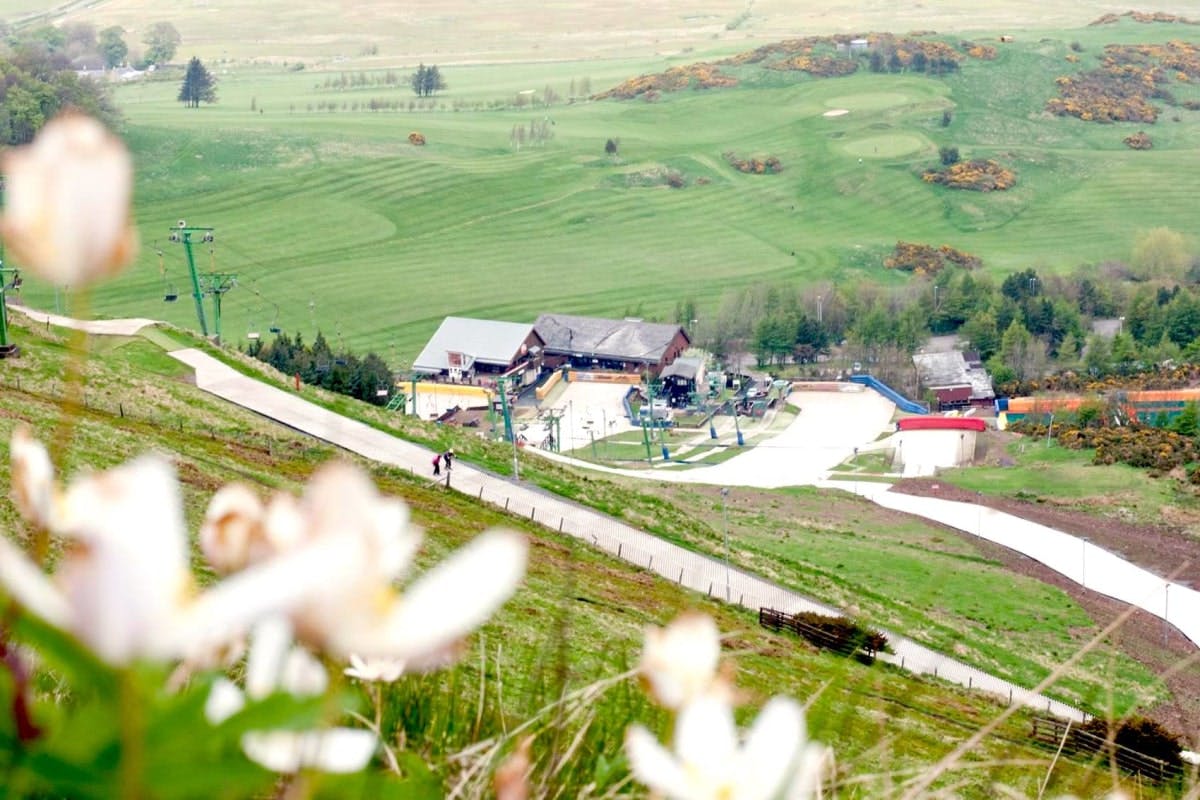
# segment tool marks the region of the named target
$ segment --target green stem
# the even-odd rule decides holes
[[[87,359],[88,341],[87,334],[79,330],[72,330],[69,338],[67,359],[64,375],[64,392],[61,404],[61,418],[50,442],[49,453],[52,461],[61,475],[64,471],[66,458],[83,402],[84,374]],[[34,535],[34,558],[39,563],[44,563],[49,551],[49,532],[39,526]],[[83,289],[80,294],[75,309],[80,318],[88,318],[90,308],[90,289]]]
[[[120,672],[119,681],[120,700],[119,721],[120,743],[119,784],[119,797],[123,800],[137,800],[142,797],[142,780],[144,768],[143,711],[135,674],[131,669],[125,669]]]

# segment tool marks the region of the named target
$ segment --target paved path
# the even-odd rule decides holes
[[[1169,581],[1085,540],[1016,516],[980,505],[891,492],[890,485],[827,480],[822,486],[852,491],[886,507],[934,520],[1025,554],[1086,588],[1136,606],[1168,622],[1195,644],[1200,645],[1200,592],[1187,586]],[[1200,547],[1195,557],[1200,559]]]

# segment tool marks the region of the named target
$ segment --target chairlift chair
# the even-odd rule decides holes
[[[159,267],[163,285],[163,298],[164,302],[175,302],[178,298],[178,292],[174,284],[169,282],[166,277],[163,259],[163,252],[160,248],[157,252],[159,260]]]

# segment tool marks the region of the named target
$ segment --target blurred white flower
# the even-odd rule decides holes
[[[281,690],[298,697],[318,696],[328,688],[328,676],[320,663],[301,648],[293,646],[290,627],[282,618],[271,618],[258,625],[253,634],[247,661],[244,693],[228,680],[222,679],[214,683],[205,706],[206,716],[212,724],[219,724],[244,709],[247,697],[257,702]],[[366,730],[337,727],[298,731],[288,730],[252,731],[243,735],[241,743],[243,750],[250,759],[275,772],[293,773],[305,768],[334,773],[357,772],[366,766],[377,748],[378,740],[375,734]]]
[[[344,669],[344,675],[366,682],[396,682],[404,673],[405,662],[391,659],[364,659],[352,653],[350,659],[351,666]]]
[[[717,673],[720,650],[720,636],[716,625],[710,616],[697,613],[684,613],[665,628],[650,627],[646,628],[644,648],[639,668],[641,678],[651,696],[665,708],[677,710],[692,699],[712,691],[727,695],[727,684]]]
[[[300,639],[344,658],[382,659],[403,662],[405,669],[421,670],[444,662],[466,635],[485,621],[512,594],[524,573],[527,545],[520,535],[503,531],[485,532],[413,582],[401,596],[392,585],[407,574],[420,542],[420,534],[408,524],[408,511],[400,501],[380,496],[363,471],[341,463],[323,467],[311,480],[295,512],[278,515],[291,527],[286,536],[300,540],[285,552],[230,579],[251,575],[268,579],[263,591],[287,592],[296,581],[310,588],[289,613]],[[297,519],[304,521],[302,531],[293,530]],[[268,508],[267,528],[274,525]],[[271,589],[269,580],[279,583]]]
[[[674,752],[669,752],[641,725],[631,726],[626,735],[626,750],[634,777],[652,790],[672,800],[772,800],[781,796],[793,800],[810,797],[814,788],[819,787],[820,773],[813,779],[808,773],[808,752],[812,745],[805,745],[803,713],[799,705],[788,697],[774,697],[765,705],[740,746],[731,706],[719,697],[704,695],[696,698],[683,707],[676,720]]]
[[[31,434],[26,424],[18,424],[13,432],[11,443],[11,494],[19,513],[31,522],[43,528],[53,527],[53,516],[60,499],[58,490],[54,483],[54,470],[47,451]]]
[[[187,542],[178,487],[171,466],[160,456],[146,456],[100,474],[79,479],[45,511],[56,490],[43,447],[22,434],[15,438],[14,455],[27,510],[48,518],[50,530],[69,541],[53,583],[10,541],[0,536],[0,581],[20,604],[54,625],[71,632],[109,663],[123,664],[139,658],[205,663],[267,615],[286,613],[301,638],[338,656],[393,659],[416,671],[446,662],[466,635],[485,621],[514,590],[524,572],[527,546],[521,536],[507,532],[486,532],[415,581],[402,598],[392,584],[407,572],[420,540],[401,501],[380,497],[364,473],[343,463],[325,467],[313,478],[300,502],[280,494],[261,515],[247,492],[230,491],[211,509],[204,539],[219,565],[231,568],[244,561],[250,565],[198,594],[187,561]]]
[[[136,251],[136,235],[129,219],[133,185],[131,157],[123,144],[95,119],[76,113],[66,113],[47,123],[30,145],[7,151],[0,166],[6,178],[5,208],[0,229],[16,260],[57,285],[81,286],[116,273],[132,259]]]

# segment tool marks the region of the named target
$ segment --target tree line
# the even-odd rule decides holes
[[[931,335],[958,334],[962,348],[978,352],[998,384],[1036,377],[1053,371],[1080,370],[1094,376],[1129,374],[1161,363],[1200,363],[1200,261],[1188,253],[1181,236],[1164,228],[1140,235],[1132,263],[1110,262],[1082,267],[1071,275],[1049,275],[1030,267],[1001,279],[953,264],[933,276],[888,289],[870,283],[806,286],[788,282],[727,292],[699,326],[697,343],[726,361],[747,352],[762,366],[816,363],[836,350],[884,379],[905,387],[914,384],[911,356]],[[693,301],[675,310],[684,325],[697,314]],[[1108,320],[1108,331],[1093,334],[1092,321]]]
[[[362,359],[345,349],[335,353],[320,331],[311,345],[304,344],[300,332],[291,337],[284,331],[266,345],[260,340],[253,340],[246,349],[247,354],[267,363],[288,376],[299,375],[303,382],[376,405],[386,405],[393,385],[393,373],[385,361],[376,353],[370,351]]]

